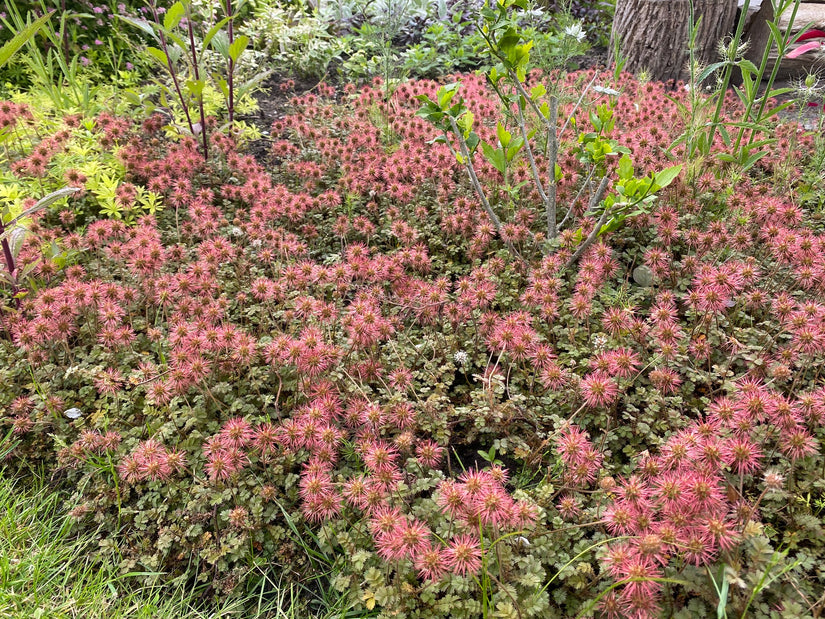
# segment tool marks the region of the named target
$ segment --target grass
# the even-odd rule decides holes
[[[292,588],[280,588],[264,574],[260,589],[246,596],[225,601],[218,605],[205,606],[196,591],[162,585],[138,585],[133,575],[119,573],[116,549],[106,560],[92,559],[99,546],[95,533],[76,534],[60,493],[48,488],[41,474],[25,478],[11,476],[0,470],[0,617],[27,619],[45,618],[54,619],[81,617],[85,619],[151,618],[156,619],[214,619],[229,617],[287,619],[308,616],[299,608],[296,590]]]

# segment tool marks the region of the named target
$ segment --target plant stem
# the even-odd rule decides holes
[[[777,41],[777,49],[781,52],[776,59],[766,86],[765,93],[761,100],[757,116],[757,121],[761,118],[767,103],[767,99],[777,75],[787,44],[788,36],[792,30],[793,26],[800,3],[800,0],[791,0],[795,4],[787,27],[785,33],[783,33],[784,39],[781,45]],[[772,33],[765,51],[759,73],[757,84],[761,82],[767,60],[768,53],[771,47],[770,41],[774,38]],[[749,138],[748,144],[750,145],[753,141],[756,133],[752,132]],[[737,141],[737,147],[743,134],[744,128],[741,128]],[[784,12],[784,7],[780,12]],[[743,119],[747,121],[747,116]]]
[[[169,52],[165,37],[161,29],[159,32],[159,38],[163,51],[166,56],[167,64],[167,68],[171,77],[177,95],[180,102],[191,133],[194,137],[194,129],[186,100],[183,96]],[[156,23],[161,27],[161,22],[154,2],[151,7]]]
[[[568,268],[573,265],[590,246],[595,241],[602,226],[612,211],[606,207],[600,218],[589,235],[567,262],[565,266]],[[588,210],[594,208],[602,199],[606,190],[609,180],[608,176],[603,177],[596,193],[591,200]]]
[[[518,119],[518,123],[533,178],[538,192],[545,206],[548,238],[554,238],[556,234],[555,209],[555,204],[550,202],[550,198],[545,191],[540,178],[538,170],[529,140],[521,101],[517,101]],[[550,138],[551,145],[550,148],[553,149],[552,145],[555,141],[555,127],[553,130],[553,138]],[[524,90],[519,86],[520,93]],[[517,83],[515,76],[512,76]],[[555,175],[551,175],[553,180]]]
[[[7,238],[2,238],[2,248],[5,262],[10,276],[12,289],[12,294],[16,295],[18,291],[15,281],[15,261]],[[5,233],[6,228],[0,218],[0,237]],[[20,299],[16,297],[15,302],[16,307],[20,308]]]
[[[482,203],[482,205],[495,228],[497,233],[501,235],[502,228],[501,221],[493,210],[479,181],[471,161],[469,150],[463,137],[462,133],[455,120],[451,117],[447,116],[454,134],[456,135],[461,155],[464,161],[464,166],[467,171],[473,186]],[[451,150],[455,151],[450,144]]]
[[[186,7],[186,19],[193,65],[193,71],[196,82],[200,82],[197,54],[197,49],[195,45],[194,33],[189,5],[187,2]],[[208,161],[208,143],[205,114],[203,104],[203,92],[202,87],[197,97],[199,108],[201,131],[204,159]]]
[[[707,142],[707,147],[708,153],[712,146],[721,115],[725,97],[728,88],[735,63],[735,58],[728,58],[726,63],[724,77],[718,91],[718,98],[716,107],[713,118],[710,124],[710,133]],[[738,49],[744,27],[746,17],[750,4],[750,0],[744,0],[744,4],[741,10],[741,16],[738,22],[736,30],[728,48],[734,52]]]
[[[234,82],[233,78],[234,68],[234,62],[231,55],[229,59],[228,80],[228,120],[231,126],[234,119]],[[229,19],[227,28],[228,36],[228,42],[230,49],[234,40],[233,20],[231,0],[226,0],[226,14]]]

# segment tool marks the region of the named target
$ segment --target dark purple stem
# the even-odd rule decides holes
[[[179,100],[181,104],[191,133],[194,135],[194,129],[189,112],[187,103],[181,91],[169,52],[165,37],[161,29],[159,32],[161,46],[167,60],[167,68],[171,77]],[[151,3],[151,9],[156,22],[160,27],[161,23],[154,3]]]
[[[230,55],[229,61],[228,82],[228,118],[230,125],[233,123],[234,115],[234,88],[233,84],[234,62]],[[226,0],[226,14],[229,18],[228,27],[228,39],[230,48],[234,40],[233,27],[233,21],[231,0]]]
[[[187,13],[186,18],[193,64],[193,70],[196,81],[200,81],[196,47],[194,38],[194,34],[191,16],[187,4]],[[201,89],[198,99],[202,139],[204,159],[208,161],[208,143],[206,126],[206,122],[203,104],[203,94]]]
[[[15,278],[15,269],[16,267],[14,258],[8,241],[5,237],[2,241],[2,248],[6,264],[12,280],[12,291],[13,295],[17,295],[18,289],[14,282]],[[0,222],[0,235],[5,233],[6,229],[1,219]],[[20,304],[19,299],[16,299],[16,304],[18,308]]]

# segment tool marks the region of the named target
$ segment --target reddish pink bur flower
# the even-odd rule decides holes
[[[450,541],[449,546],[445,553],[448,568],[454,573],[461,576],[472,575],[478,572],[481,566],[481,550],[479,540],[471,535],[462,534],[456,536]]]
[[[452,517],[464,517],[466,514],[468,495],[464,487],[453,480],[444,480],[439,484],[436,499],[437,505]]]
[[[239,448],[243,447],[255,437],[255,433],[252,428],[251,424],[245,419],[241,417],[236,417],[226,421],[220,432],[220,436],[224,438],[225,444],[234,448]]]
[[[580,387],[586,405],[591,408],[605,407],[611,405],[618,399],[619,391],[618,387],[615,381],[606,374],[599,372],[595,372],[585,377],[581,382]]]
[[[809,455],[815,454],[818,450],[816,441],[806,430],[797,428],[793,430],[782,433],[780,444],[780,449],[791,461],[795,461]]]
[[[422,466],[426,466],[432,468],[437,468],[439,465],[443,456],[444,448],[442,447],[436,442],[432,440],[424,440],[419,442],[416,451],[418,461]]]
[[[473,512],[479,519],[482,524],[500,527],[511,520],[513,505],[513,501],[503,488],[496,486],[491,486],[483,490],[473,498]]]
[[[414,564],[422,580],[436,581],[441,579],[445,575],[448,570],[448,559],[445,547],[429,545],[419,551],[414,560]]]

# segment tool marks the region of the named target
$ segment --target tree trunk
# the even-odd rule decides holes
[[[689,74],[687,68],[690,27],[690,0],[617,0],[611,36],[611,62],[615,61],[613,51],[617,40],[620,56],[626,59],[625,70],[636,73],[645,70],[651,79],[661,81],[687,80]],[[696,41],[695,55],[700,65],[719,61],[718,42],[731,33],[737,9],[737,0],[694,0],[695,19],[702,18]]]

